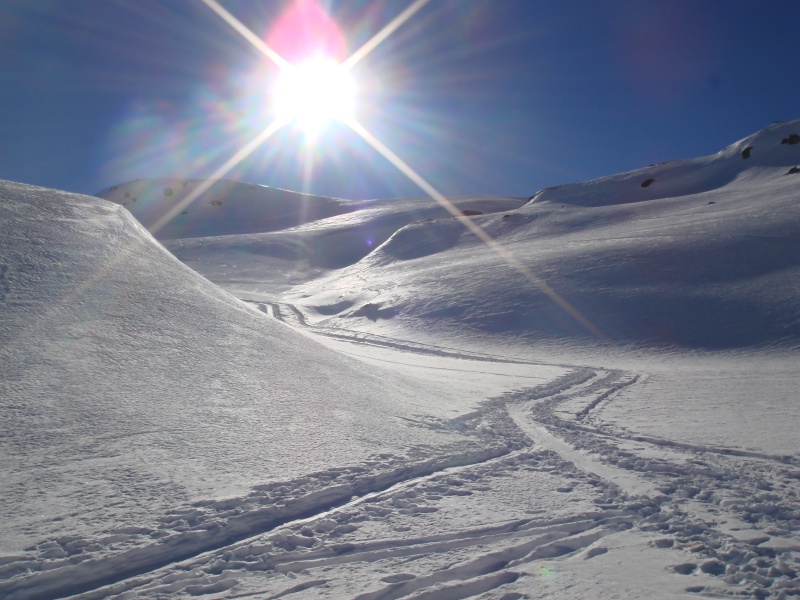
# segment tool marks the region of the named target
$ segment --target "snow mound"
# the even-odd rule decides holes
[[[273,291],[312,279],[327,271],[353,265],[371,253],[400,229],[408,224],[443,219],[456,225],[459,230],[463,229],[446,209],[430,198],[352,201],[351,212],[319,220],[285,230],[255,234],[225,235],[200,239],[172,240],[165,243],[175,255],[213,281],[230,289],[238,295],[245,291],[269,289]],[[488,214],[518,209],[527,201],[522,197],[457,197],[449,199],[456,208],[466,214]]]
[[[544,189],[533,196],[530,202],[592,206],[633,203],[648,200],[696,194],[720,188],[738,179],[746,179],[770,176],[776,173],[788,174],[800,164],[800,119],[786,122],[778,122],[733,144],[714,155],[659,164],[628,172],[583,183],[558,186]]]
[[[227,180],[210,181],[201,179],[140,179],[124,184],[116,185],[99,192],[97,196],[125,206],[148,230],[170,210],[203,185],[210,186],[180,210],[173,218],[155,234],[158,239],[168,239],[274,231],[350,211],[348,201]]]
[[[4,416],[4,433],[0,441],[0,461],[5,466],[0,486],[0,551],[14,550],[65,529],[78,536],[96,535],[110,527],[148,526],[149,521],[190,501],[244,493],[254,485],[364,460],[378,448],[411,447],[459,438],[458,434],[413,428],[395,416],[417,412],[423,392],[411,383],[340,355],[270,319],[216,287],[175,259],[121,206],[99,199],[3,181],[0,185],[0,410]]]

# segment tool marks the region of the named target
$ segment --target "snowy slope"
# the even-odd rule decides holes
[[[735,181],[787,174],[800,163],[800,125],[797,121],[777,122],[766,128],[732,144],[714,155],[686,160],[678,160],[651,166],[625,173],[576,184],[560,186],[544,189],[533,196],[530,202],[547,202],[585,206],[634,203],[648,200],[699,194],[724,187]]]
[[[503,453],[503,444],[476,447],[455,430],[413,426],[410,415],[451,418],[474,409],[474,402],[344,357],[268,318],[217,288],[172,257],[122,207],[99,199],[6,182],[0,184],[0,255],[2,259],[0,307],[0,406],[4,421],[0,450],[3,476],[0,480],[0,550],[7,555],[0,563],[0,596],[22,598],[57,597],[66,584],[91,587],[131,568],[145,570],[177,556],[187,556],[320,506],[329,506],[412,475]]]
[[[14,598],[423,598],[432,599],[794,597],[800,594],[800,473],[797,365],[800,214],[796,190],[800,121],[774,125],[711,157],[679,161],[581,184],[544,190],[531,201],[508,198],[454,198],[498,244],[493,250],[431,200],[342,202],[345,211],[287,228],[279,219],[258,234],[236,230],[245,217],[207,219],[199,239],[175,231],[167,246],[184,262],[246,302],[242,303],[178,264],[119,207],[99,200],[9,183],[2,187],[2,414],[12,419],[2,442],[0,596]]]
[[[329,270],[342,268],[356,263],[382,244],[399,229],[411,223],[451,217],[445,209],[429,198],[353,201],[350,206],[351,212],[315,221],[280,231],[252,234],[238,234],[224,235],[224,230],[220,229],[220,235],[202,238],[168,240],[165,244],[175,255],[207,277],[239,295],[268,289],[271,293],[317,277]],[[490,197],[450,198],[454,206],[468,214],[487,214],[516,209],[525,203],[524,198]]]
[[[800,174],[790,173],[790,165],[800,164],[800,144],[781,143],[800,130],[800,121],[774,125],[711,157],[685,160],[581,184],[544,190],[522,209],[473,219],[519,263],[515,265],[451,218],[407,225],[359,263],[297,288],[293,295],[297,302],[327,318],[326,325],[381,331],[437,331],[461,338],[487,335],[529,340],[607,342],[665,347],[726,349],[779,344],[796,347],[800,341],[800,314],[797,301],[800,280],[800,204],[796,199]],[[358,311],[369,305],[394,316],[391,321],[370,319]],[[590,323],[589,327],[571,314],[572,308]],[[752,148],[749,159],[741,158],[742,148]],[[646,189],[639,182],[654,179]]]

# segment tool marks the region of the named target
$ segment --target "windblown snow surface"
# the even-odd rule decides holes
[[[710,157],[671,162],[581,184],[546,189],[530,198],[452,197],[457,218],[430,199],[354,201],[327,199],[233,182],[217,182],[159,234],[172,256],[126,210],[150,224],[203,181],[142,180],[101,192],[109,201],[12,183],[0,184],[0,348],[2,417],[0,499],[0,596],[7,598],[282,598],[437,599],[800,597],[800,385],[797,380],[800,310],[800,121],[775,124]],[[465,226],[467,218],[493,238],[488,245]]]

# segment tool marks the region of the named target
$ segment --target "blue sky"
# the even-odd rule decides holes
[[[747,0],[612,0],[607,2],[540,0],[432,0],[352,70],[361,90],[358,120],[442,193],[531,195],[543,187],[585,180],[663,161],[712,153],[776,120],[800,118],[799,44],[800,2],[788,0],[757,3]],[[0,0],[0,178],[91,194],[108,186],[141,177],[206,177],[264,128],[275,66],[198,0]],[[331,126],[312,143],[291,127],[272,137],[228,174],[228,178],[349,198],[419,196],[420,190],[346,126]],[[351,53],[411,3],[404,1],[318,1],[337,25]],[[221,4],[261,38],[268,38],[282,15],[298,0],[223,0]]]

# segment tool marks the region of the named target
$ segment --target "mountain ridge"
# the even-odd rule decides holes
[[[719,188],[758,168],[766,168],[771,175],[775,170],[783,168],[784,174],[800,164],[800,146],[797,142],[785,143],[800,138],[800,120],[780,121],[731,144],[713,155],[675,160],[583,182],[545,188],[532,196],[530,202],[542,203],[547,202],[591,206],[607,203],[625,203],[702,193]]]

